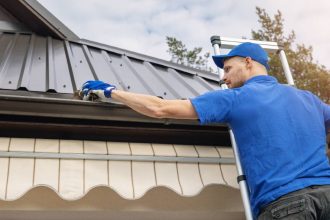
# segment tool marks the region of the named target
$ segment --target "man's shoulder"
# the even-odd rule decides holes
[[[313,100],[319,102],[321,102],[320,98],[317,96],[312,92],[308,90],[301,89],[295,88],[301,96],[305,96],[305,97]]]
[[[278,86],[281,90],[282,88],[284,92],[291,92],[299,96],[303,96],[315,99],[318,99],[318,97],[310,91],[308,90],[300,89],[294,86],[287,84],[278,84]]]

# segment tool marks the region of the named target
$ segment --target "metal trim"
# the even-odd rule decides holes
[[[75,34],[75,33],[59,20],[47,9],[41,4],[37,1],[20,0],[20,4],[21,4],[33,14],[39,20],[45,25],[54,33],[59,36],[65,39],[71,39],[75,40],[80,39],[78,35]]]
[[[168,162],[189,163],[212,164],[235,164],[235,158],[223,158],[201,157],[182,157],[160,156],[138,155],[113,155],[91,154],[69,153],[61,153],[39,152],[35,152],[13,151],[0,151],[0,158],[26,158],[49,159],[57,159],[90,160],[99,160],[122,161],[132,161],[155,162]]]
[[[282,50],[282,46],[275,42],[265,41],[261,41],[246,39],[238,39],[234,38],[220,37],[221,44],[221,48],[224,49],[231,49],[236,46],[240,44],[245,42],[249,42],[258,44],[268,52],[275,53],[277,53],[281,48]],[[213,38],[219,36],[212,36]]]

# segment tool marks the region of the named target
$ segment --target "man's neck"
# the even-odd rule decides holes
[[[265,75],[267,76],[268,75],[267,72],[256,72],[254,73],[249,75],[247,79],[245,80],[248,80],[256,76]]]

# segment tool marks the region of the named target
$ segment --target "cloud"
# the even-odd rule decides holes
[[[141,0],[137,1],[131,0],[123,0],[119,1],[111,0],[96,0],[90,1],[70,0],[38,0],[42,4],[80,37],[153,56],[167,60],[171,59],[167,53],[166,36],[174,36],[181,40],[190,48],[201,45],[205,51],[213,51],[208,39],[213,35],[218,35],[237,38],[246,37],[251,37],[251,29],[257,30],[259,26],[255,12],[255,6],[260,6],[272,15],[278,10],[282,11],[285,21],[284,25],[287,33],[291,30],[295,30],[297,37],[297,42],[313,46],[314,52],[314,57],[330,69],[330,62],[328,57],[330,33],[327,29],[327,21],[329,20],[330,2],[324,0],[303,3],[297,0],[288,1],[284,0],[253,0],[249,1],[237,0],[228,1],[210,0]]]

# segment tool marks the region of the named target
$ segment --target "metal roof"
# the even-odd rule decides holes
[[[193,97],[218,88],[218,76],[205,71],[199,70],[130,51],[82,39],[78,37],[45,8],[35,0],[24,0],[16,1],[2,0],[0,5],[17,19],[30,28],[32,32],[23,32],[19,29],[0,32],[0,91],[0,96],[5,93],[4,90],[16,91],[21,90],[43,93],[43,97],[50,93],[61,94],[71,94],[81,86],[86,80],[102,80],[114,84],[120,89],[140,93],[154,95],[167,99],[184,99]]]
[[[120,89],[133,92],[154,95],[167,99],[179,99],[190,98],[212,90],[218,89],[217,76],[208,72],[196,69],[186,67],[169,62],[121,49],[84,40],[73,42],[75,41],[60,40],[50,37],[46,37],[33,34],[27,34],[4,32],[0,34],[0,89],[11,90],[22,90],[44,92],[49,92],[65,94],[70,93],[77,89],[87,80],[102,80],[116,85]]]

